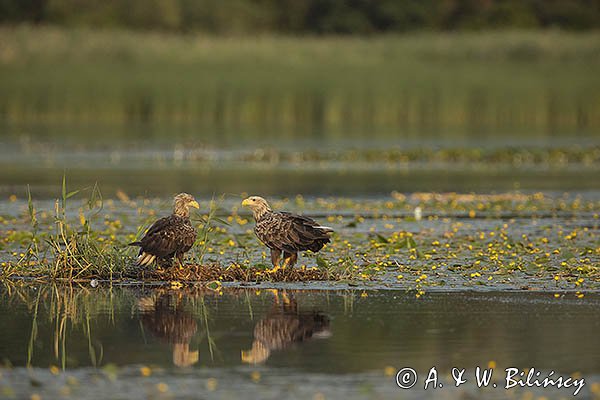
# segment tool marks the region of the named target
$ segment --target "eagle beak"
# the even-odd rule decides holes
[[[194,200],[187,204],[191,207],[198,209],[200,208],[198,202]]]
[[[244,199],[241,204],[243,205],[241,206],[249,206],[250,204],[250,199],[246,198],[248,199]]]

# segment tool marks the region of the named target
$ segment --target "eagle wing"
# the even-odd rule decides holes
[[[162,218],[158,220],[150,227],[145,235],[139,242],[142,251],[158,257],[166,257],[175,253],[189,250],[195,241],[195,231],[189,222],[182,218],[172,215],[171,216]]]
[[[278,212],[265,216],[256,226],[255,231],[260,240],[270,248],[274,248],[293,253],[306,250],[319,251],[325,244],[330,242],[329,233],[334,231],[330,228],[319,226],[317,222],[310,218],[286,212]]]

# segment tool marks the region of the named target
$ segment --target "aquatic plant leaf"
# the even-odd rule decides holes
[[[417,246],[415,240],[411,237],[407,237],[406,241],[408,249],[413,248],[415,248],[416,250]]]
[[[222,286],[221,282],[219,281],[214,280],[209,282],[206,285],[206,287],[212,290],[217,290],[221,288]]]
[[[389,240],[382,235],[378,233],[377,232],[376,236],[379,241],[379,242],[387,244],[389,243]]]
[[[65,198],[68,199],[76,195],[81,191],[79,190],[75,190],[67,193]]]
[[[317,266],[324,269],[328,268],[328,264],[326,260],[323,258],[319,256],[316,257]]]

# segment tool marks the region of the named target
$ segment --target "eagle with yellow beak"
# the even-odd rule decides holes
[[[251,196],[242,201],[242,205],[250,208],[256,223],[254,231],[259,240],[271,250],[271,260],[275,271],[281,267],[292,266],[297,262],[299,251],[308,251],[317,252],[323,248],[325,244],[330,242],[330,235],[334,229],[319,224],[311,218],[286,212],[273,212],[266,200],[258,196]],[[283,265],[279,265],[283,255]]]
[[[191,223],[189,216],[189,207],[199,209],[199,203],[189,194],[185,193],[181,193],[174,197],[173,209],[173,213],[169,216],[161,218],[152,225],[141,240],[131,243],[130,246],[140,246],[140,251],[135,264],[139,266],[147,266],[158,259],[161,265],[167,263],[171,264],[174,256],[181,267],[183,260],[184,254],[190,250],[197,238],[197,232]]]

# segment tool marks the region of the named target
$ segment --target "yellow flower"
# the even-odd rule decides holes
[[[168,385],[165,383],[161,382],[156,385],[157,390],[161,393],[166,393],[169,389]]]

